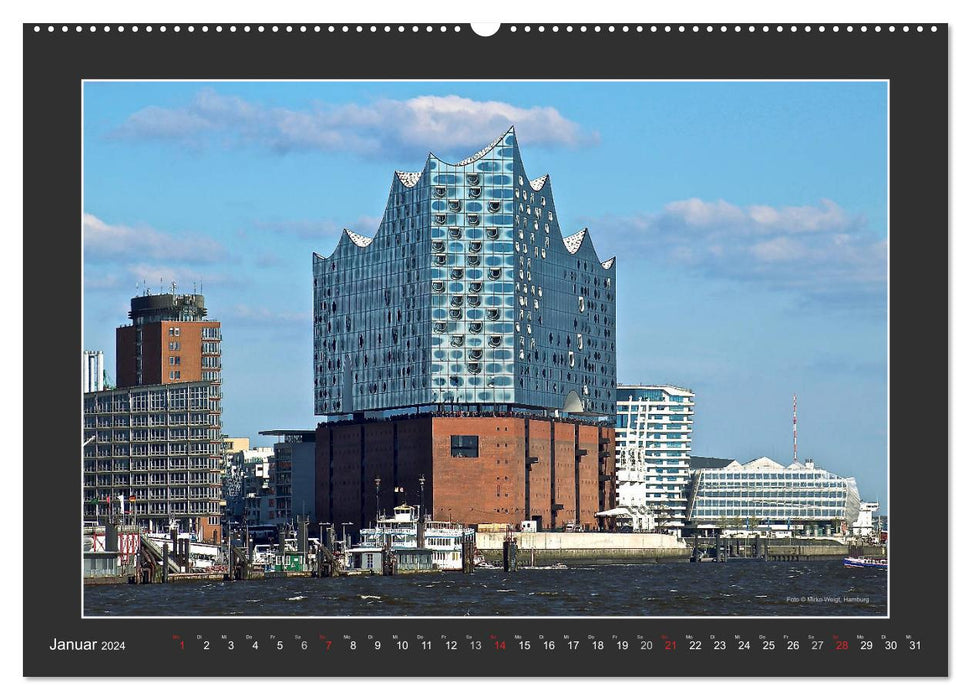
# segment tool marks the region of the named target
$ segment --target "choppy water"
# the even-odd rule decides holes
[[[845,569],[840,561],[808,562],[777,562],[747,561],[720,564],[676,562],[660,564],[578,565],[565,569],[523,568],[510,574],[497,569],[478,569],[471,576],[455,572],[389,577],[311,578],[153,585],[91,586],[84,590],[85,614],[94,616],[137,615],[172,616],[216,615],[281,616],[597,616],[813,615],[882,615],[886,613],[887,572],[864,569]]]

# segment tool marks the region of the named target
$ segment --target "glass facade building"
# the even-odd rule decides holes
[[[617,458],[618,505],[630,509],[632,516],[645,511],[654,527],[680,534],[686,518],[687,489],[689,482],[690,453],[694,410],[694,395],[690,390],[670,385],[622,385],[617,388],[616,450]]]
[[[697,528],[719,527],[751,530],[759,526],[778,526],[808,534],[833,533],[839,520],[841,530],[857,521],[860,511],[860,498],[855,478],[841,477],[816,467],[812,461],[784,466],[765,456],[745,464],[734,462],[723,468],[698,470],[694,475],[689,518]]]
[[[314,406],[318,416],[422,406],[459,405],[513,406],[613,417],[616,380],[615,296],[616,286],[614,258],[601,262],[586,229],[564,238],[558,225],[549,176],[528,179],[513,128],[481,151],[453,165],[429,154],[422,172],[395,172],[385,213],[373,238],[345,230],[331,256],[314,255]]]

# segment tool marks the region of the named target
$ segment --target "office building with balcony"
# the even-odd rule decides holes
[[[373,518],[379,499],[366,484],[381,477],[386,494],[408,492],[414,502],[418,476],[425,476],[424,492],[434,516],[470,523],[540,521],[544,527],[597,526],[595,513],[611,500],[612,456],[600,439],[612,445],[616,379],[616,260],[601,261],[586,229],[564,237],[559,227],[549,175],[530,179],[524,167],[513,128],[479,152],[454,164],[430,154],[420,172],[395,172],[383,218],[373,237],[345,230],[330,256],[313,255],[315,413],[328,417],[317,429],[318,481],[323,483],[317,517],[361,523]],[[412,460],[406,486],[402,459]]]
[[[219,321],[207,320],[203,295],[179,295],[173,294],[144,295],[131,299],[130,324],[116,329],[116,389],[83,393],[84,456],[83,461],[83,519],[103,522],[124,515],[127,521],[157,532],[175,527],[209,541],[218,541],[221,535],[222,495],[224,466],[221,399],[221,333]]]
[[[685,523],[692,429],[694,412],[694,394],[690,390],[670,385],[621,385],[617,388],[616,459],[618,507],[627,509],[634,530],[659,529],[679,536]]]
[[[219,541],[222,503],[221,400],[219,384],[210,382],[185,382],[174,384],[122,388],[84,394],[83,512],[85,520],[106,523],[109,519],[124,516],[125,521],[155,531],[168,531],[173,525],[206,541]]]

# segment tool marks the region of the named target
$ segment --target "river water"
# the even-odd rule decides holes
[[[362,576],[321,579],[308,578],[159,585],[111,585],[84,588],[84,614],[94,616],[493,616],[838,616],[886,614],[887,572],[844,568],[841,561],[799,562],[767,562],[752,560],[718,564],[677,562],[656,564],[574,565],[565,569],[548,567],[522,568],[509,574],[499,569],[477,569],[472,576],[454,572],[389,577]]]

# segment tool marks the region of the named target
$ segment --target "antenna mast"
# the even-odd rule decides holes
[[[793,396],[793,462],[796,463],[797,461],[797,397],[795,393]]]

